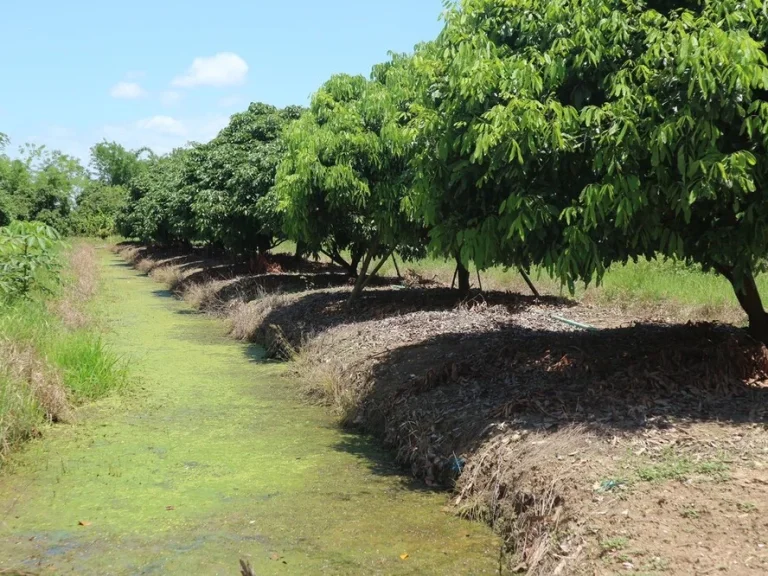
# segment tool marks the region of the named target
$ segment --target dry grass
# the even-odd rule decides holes
[[[232,307],[228,319],[230,326],[229,335],[238,340],[247,341],[252,340],[261,323],[264,315],[257,307],[245,302],[236,302]]]
[[[225,307],[225,302],[219,298],[220,289],[227,284],[227,281],[209,281],[189,284],[184,288],[183,299],[195,309],[213,312],[219,312]]]
[[[61,375],[43,360],[32,345],[4,339],[0,343],[0,377],[6,382],[16,384],[14,393],[19,396],[30,396],[43,411],[45,419],[50,422],[72,422],[73,416]],[[4,437],[1,442],[8,448],[5,439],[7,431],[0,430],[0,435]],[[17,398],[17,406],[19,401],[23,402],[25,398]],[[14,415],[10,414],[11,426]]]
[[[137,246],[123,245],[117,245],[112,248],[112,250],[114,253],[119,255],[126,260],[129,264],[135,265],[142,257],[143,250]]]
[[[584,429],[566,428],[553,434],[532,433],[509,431],[498,434],[486,442],[472,455],[458,482],[455,504],[461,516],[487,523],[506,538],[507,547],[514,552],[517,571],[525,571],[531,575],[561,574],[580,555],[579,536],[574,530],[562,530],[570,521],[567,504],[574,486],[583,480],[583,467],[577,463],[587,461],[594,450],[590,436]]]
[[[151,258],[142,258],[133,262],[134,267],[140,272],[145,274],[149,274],[159,265],[156,261]]]
[[[68,328],[77,329],[85,327],[90,321],[89,317],[83,308],[84,304],[93,298],[98,288],[98,265],[96,252],[93,246],[84,242],[79,242],[73,247],[68,256],[69,265],[68,270],[70,278],[66,284],[61,296],[54,304],[55,310],[57,314]]]
[[[149,275],[157,282],[163,284],[171,291],[174,292],[181,291],[183,287],[185,278],[181,267],[172,265],[168,266],[157,266],[153,261],[154,266],[150,270]],[[148,262],[144,260],[138,264],[140,267],[143,262]]]
[[[195,309],[209,311],[215,313],[221,312],[225,304],[218,296],[219,291],[227,282],[215,280],[204,282],[187,282],[187,272],[180,266],[169,263],[162,258],[155,258],[146,256],[147,250],[136,245],[118,245],[112,246],[111,251],[125,260],[138,271],[148,275],[155,281],[165,285],[169,290],[178,294]]]
[[[234,292],[225,298],[221,298],[221,292],[232,280],[211,280],[203,282],[189,282],[182,267],[144,256],[144,250],[134,246],[116,246],[113,251],[129,262],[135,269],[150,276],[154,281],[164,284],[172,291],[177,293],[194,308],[226,316],[229,326],[229,336],[244,341],[257,341],[265,346],[272,357],[291,358],[296,354],[296,349],[278,326],[265,323],[265,319],[274,311],[292,302],[291,295],[278,292],[267,292],[258,284],[255,290]]]
[[[290,358],[296,352],[284,336],[280,327],[273,325],[266,325],[264,321],[273,311],[291,302],[291,298],[287,295],[278,293],[268,294],[263,294],[252,302],[235,302],[229,311],[228,317],[230,324],[230,335],[238,340],[252,341],[257,340],[265,346],[270,354],[277,357]]]
[[[329,350],[333,350],[335,336],[331,333],[324,333],[316,336],[307,335],[303,344],[297,353],[293,354],[292,372],[303,386],[304,395],[316,402],[330,407],[343,423],[352,419],[359,402],[359,391],[349,385],[349,379],[345,373],[345,365],[343,357],[337,355],[329,354]]]
[[[79,298],[83,300],[89,300],[95,295],[98,287],[98,267],[96,250],[90,243],[80,242],[74,246],[69,258],[70,269],[75,279],[72,291]]]

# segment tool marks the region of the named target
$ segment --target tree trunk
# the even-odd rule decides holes
[[[349,301],[350,305],[357,299],[362,292],[369,284],[372,279],[378,274],[380,270],[391,255],[391,253],[382,258],[381,260],[375,268],[370,274],[365,274],[361,272]]]
[[[350,255],[351,259],[349,265],[350,276],[355,278],[358,277],[358,268],[365,255],[365,251],[360,249],[353,246],[350,250]]]
[[[470,273],[468,269],[464,266],[461,260],[457,256],[456,261],[457,265],[458,287],[460,294],[463,298],[469,295],[470,289]]]
[[[357,268],[359,260],[354,260],[350,263],[346,261],[336,249],[328,252],[324,250],[319,251],[330,259],[333,263],[337,264],[345,270],[352,279],[358,277]]]
[[[764,309],[761,297],[756,284],[754,277],[751,272],[745,273],[740,287],[738,287],[732,271],[724,269],[719,270],[731,283],[737,298],[742,308],[747,314],[749,321],[749,332],[752,337],[768,345],[768,316]]]
[[[303,257],[306,252],[306,243],[302,241],[297,241],[296,246],[294,257],[295,260],[300,261]]]
[[[396,256],[393,251],[392,258],[392,260],[396,271],[397,277],[400,281],[403,278],[400,271],[397,261]]]
[[[369,275],[368,271],[375,255],[378,251],[381,243],[377,240],[365,256],[352,293],[349,298],[348,305],[353,306],[355,302],[359,297],[362,292],[368,285],[373,277],[375,277],[381,269],[386,261],[390,258],[395,249],[390,250],[381,260]]]
[[[348,303],[351,307],[359,297],[365,285],[367,272],[373,257],[373,251],[370,251],[365,257],[358,275],[352,292],[349,299]]]
[[[260,255],[268,253],[271,249],[272,245],[272,237],[264,235],[260,235],[256,238],[255,242],[257,254]]]
[[[518,266],[518,269],[524,280],[533,294],[535,298],[540,298],[540,294],[532,282],[528,274],[522,267]]]
[[[349,264],[347,265],[347,269],[348,273],[351,278],[355,278],[359,277],[360,273],[358,268],[360,264],[360,258],[353,258]]]

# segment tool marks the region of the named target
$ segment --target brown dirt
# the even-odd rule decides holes
[[[510,568],[531,574],[762,574],[768,572],[768,489],[768,351],[739,330],[720,324],[637,324],[631,316],[553,298],[541,300],[496,291],[459,304],[455,292],[412,278],[404,289],[382,286],[367,291],[356,308],[346,307],[346,285],[301,292],[327,270],[301,271],[308,280],[298,282],[287,273],[263,275],[222,274],[222,265],[165,260],[165,265],[190,266],[183,290],[198,283],[189,278],[220,283],[198,291],[197,299],[230,316],[235,336],[264,343],[274,355],[294,357],[294,370],[305,382],[309,395],[334,407],[343,422],[377,435],[415,476],[430,484],[454,488],[453,509],[465,516],[487,522],[507,538]],[[601,328],[587,333],[553,319],[554,313]]]

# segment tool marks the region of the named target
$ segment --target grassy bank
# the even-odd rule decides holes
[[[25,297],[4,302],[0,311],[0,466],[9,453],[25,441],[41,434],[45,427],[52,423],[73,421],[77,405],[103,397],[126,383],[126,370],[116,356],[104,344],[87,308],[98,287],[98,265],[93,247],[85,242],[75,242],[73,246],[59,249],[58,257],[63,267],[60,274],[48,271],[48,277],[39,278],[39,286]]]

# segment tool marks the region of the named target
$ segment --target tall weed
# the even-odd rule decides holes
[[[65,332],[52,339],[45,348],[52,363],[60,369],[65,386],[77,402],[96,400],[124,387],[127,380],[126,366],[104,343],[100,335],[81,330],[71,332]]]

